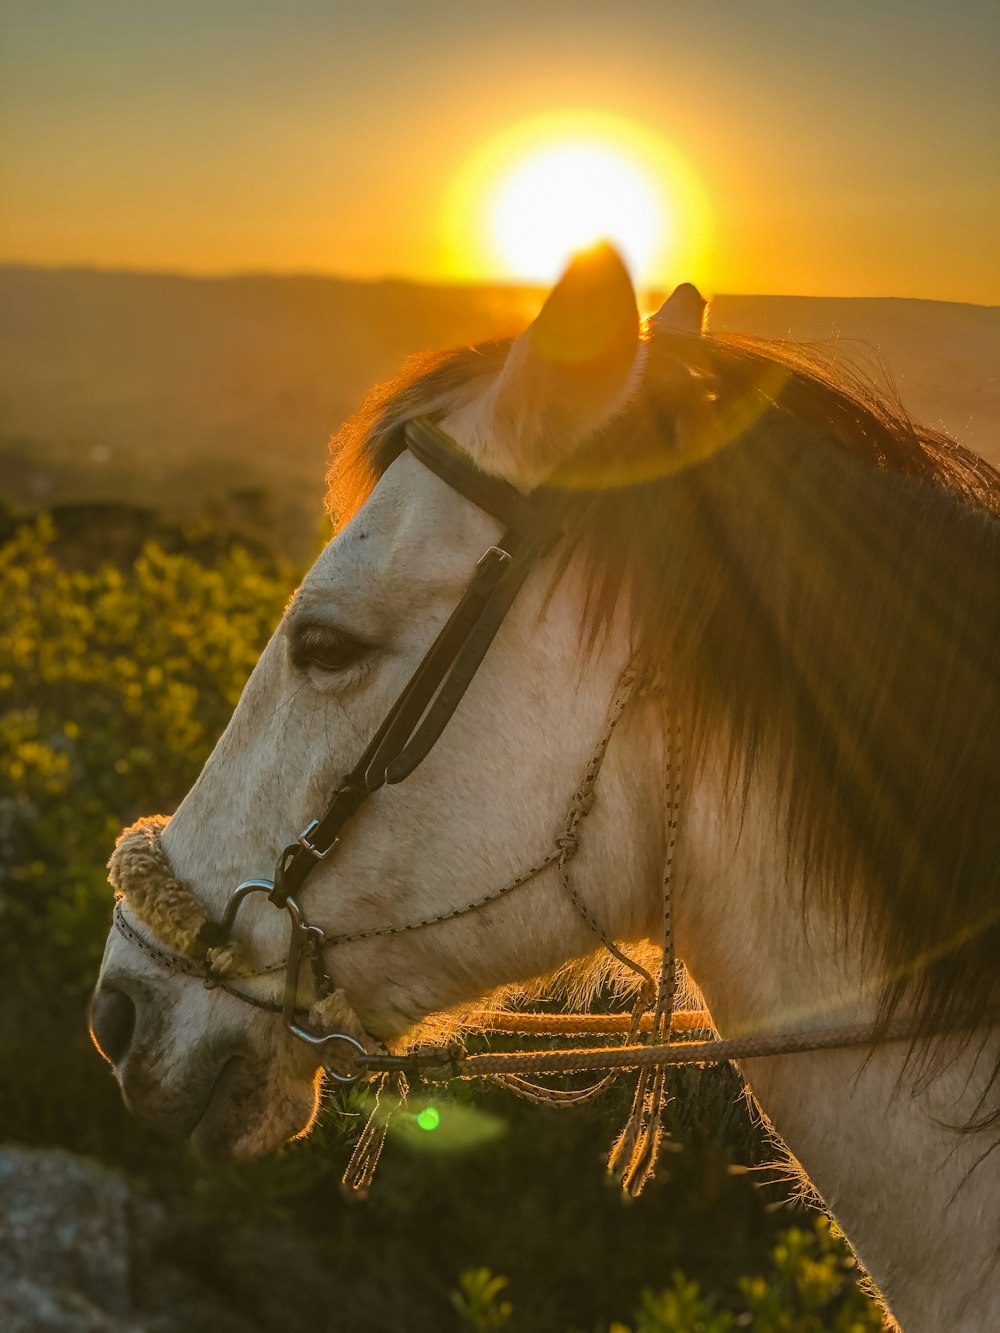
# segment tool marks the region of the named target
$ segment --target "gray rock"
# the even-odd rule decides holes
[[[0,1151],[0,1300],[18,1302],[23,1311],[31,1287],[47,1294],[59,1309],[40,1302],[36,1322],[16,1322],[28,1314],[2,1318],[2,1328],[102,1329],[121,1326],[107,1321],[125,1319],[131,1312],[129,1270],[130,1224],[135,1192],[125,1181],[98,1164],[61,1152],[8,1147]]]
[[[6,1333],[76,1333],[139,1333],[138,1325],[117,1319],[96,1307],[79,1292],[61,1289],[55,1290],[24,1277],[2,1277],[0,1281],[0,1328]]]
[[[323,1328],[323,1275],[282,1231],[259,1234],[252,1228],[211,1243],[210,1272],[206,1272],[199,1246],[205,1227],[181,1211],[175,1215],[135,1184],[103,1165],[60,1150],[40,1150],[7,1145],[0,1148],[0,1333],[264,1333],[286,1329],[305,1300],[313,1327]]]
[[[285,1333],[293,1326],[338,1333],[346,1327],[375,1330],[407,1326],[407,1318],[396,1319],[392,1286],[377,1271],[351,1291],[351,1315],[345,1323],[344,1301],[331,1286],[326,1263],[291,1226],[228,1223],[221,1231],[182,1203],[161,1203],[140,1186],[104,1165],[58,1150],[43,1150],[0,1145],[0,1333]]]

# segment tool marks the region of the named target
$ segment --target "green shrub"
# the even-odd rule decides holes
[[[45,516],[21,527],[0,550],[0,583],[4,612],[0,630],[0,1010],[0,1069],[4,1085],[4,1131],[9,1136],[103,1153],[110,1149],[108,1099],[116,1093],[87,1043],[81,1015],[96,976],[108,929],[111,898],[103,868],[120,827],[144,813],[173,809],[190,786],[230,713],[289,592],[259,559],[234,546],[214,568],[148,543],[127,571],[108,563],[89,570],[64,567],[53,553],[54,529]],[[72,1097],[51,1096],[54,1080],[73,1087]],[[59,1052],[58,1075],[49,1061]]]
[[[507,1324],[513,1309],[511,1302],[502,1298],[501,1294],[508,1284],[508,1278],[494,1275],[488,1267],[464,1270],[458,1277],[458,1288],[450,1293],[452,1303],[464,1324],[478,1333],[488,1333]]]
[[[746,1327],[757,1333],[875,1333],[883,1327],[883,1317],[874,1301],[857,1285],[857,1267],[850,1249],[826,1216],[818,1216],[810,1226],[792,1227],[780,1233],[771,1252],[771,1268],[765,1273],[737,1278],[738,1295],[724,1309],[722,1299],[713,1295],[703,1296],[699,1284],[686,1278],[680,1270],[673,1273],[671,1287],[658,1291],[644,1290],[635,1318],[634,1333],[725,1333]],[[609,1333],[632,1333],[625,1325],[612,1326]]]

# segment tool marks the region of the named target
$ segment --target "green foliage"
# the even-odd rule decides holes
[[[512,1302],[501,1298],[501,1293],[508,1284],[507,1278],[494,1275],[488,1267],[466,1269],[458,1277],[458,1289],[450,1292],[451,1302],[465,1325],[479,1333],[501,1328],[507,1323],[513,1311]]]
[[[657,1293],[646,1290],[642,1293],[640,1309],[637,1314],[635,1333],[728,1333],[737,1326],[733,1313],[717,1309],[717,1298],[703,1296],[698,1282],[688,1280],[680,1270],[674,1270],[671,1286]]]
[[[35,1052],[58,1049],[98,1103],[106,1094],[84,1070],[93,1060],[81,1033],[67,1030],[96,974],[107,932],[110,895],[103,868],[121,825],[152,809],[172,810],[188,789],[228,718],[289,591],[260,561],[234,546],[212,568],[148,542],[127,571],[105,562],[90,570],[64,567],[53,551],[54,528],[46,516],[20,527],[0,550],[0,581],[4,610],[0,641],[0,994],[9,999],[0,1017],[0,1064],[20,1070],[7,1087],[6,1133],[30,1138],[43,1134],[78,1147],[100,1150],[100,1116],[82,1114],[79,1100],[68,1106],[45,1096],[52,1072]]]
[[[725,1309],[719,1296],[703,1295],[699,1283],[688,1279],[681,1270],[674,1270],[670,1287],[657,1291],[643,1290],[633,1333],[726,1333],[746,1327],[758,1333],[875,1333],[883,1327],[883,1318],[875,1303],[858,1287],[856,1265],[850,1250],[828,1218],[819,1215],[810,1227],[792,1227],[780,1233],[771,1252],[771,1269],[768,1273],[739,1277],[737,1283],[739,1297]],[[614,1324],[609,1333],[632,1333],[625,1325]]]
[[[769,1278],[756,1276],[742,1278],[739,1285],[748,1310],[753,1317],[752,1327],[768,1333],[864,1333],[882,1328],[882,1320],[876,1307],[857,1286],[857,1267],[849,1248],[826,1217],[819,1217],[812,1229],[792,1227],[781,1234],[772,1252],[774,1272]]]

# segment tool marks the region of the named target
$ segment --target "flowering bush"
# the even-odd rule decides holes
[[[53,523],[45,517],[21,526],[0,550],[3,615],[0,630],[0,982],[5,1001],[0,1019],[0,1074],[6,1087],[5,1132],[31,1138],[47,1116],[56,1139],[62,1118],[71,1143],[90,1119],[76,1094],[69,1106],[44,1094],[54,1072],[40,1052],[57,1050],[72,1067],[79,1058],[83,1088],[93,1091],[98,1081],[83,1072],[81,1061],[93,1059],[83,1036],[83,1011],[97,971],[109,923],[110,893],[103,868],[121,825],[153,810],[172,810],[191,784],[228,717],[290,590],[261,560],[234,545],[214,568],[149,542],[127,570],[106,562],[91,570],[68,568],[55,556]]]
[[[643,1290],[632,1327],[615,1321],[607,1333],[736,1333],[743,1328],[758,1333],[876,1333],[883,1328],[883,1317],[876,1303],[857,1285],[857,1268],[848,1246],[826,1216],[814,1216],[806,1226],[789,1228],[778,1235],[770,1255],[770,1268],[764,1273],[739,1277],[731,1300],[703,1291],[700,1284],[675,1268],[667,1288]],[[507,1296],[508,1280],[483,1268],[463,1271],[451,1296],[465,1326],[477,1332],[507,1326],[516,1312]]]

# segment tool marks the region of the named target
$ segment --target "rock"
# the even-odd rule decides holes
[[[99,1309],[78,1292],[64,1289],[52,1290],[41,1284],[22,1277],[8,1278],[0,1278],[0,1327],[7,1333],[46,1333],[57,1330],[61,1333],[130,1333],[138,1328],[135,1324],[122,1322]]]
[[[229,1220],[221,1227],[182,1196],[162,1203],[142,1186],[100,1163],[65,1152],[0,1145],[0,1333],[286,1333],[291,1327],[336,1333],[348,1328],[380,1333],[403,1328],[442,1326],[432,1307],[425,1313],[410,1288],[387,1281],[378,1262],[351,1262],[348,1288],[331,1278],[330,1261],[296,1226],[280,1221]]]
[[[125,1181],[98,1164],[65,1153],[8,1147],[0,1151],[0,1325],[5,1329],[119,1329],[131,1310],[129,1274],[129,1233],[134,1191]],[[36,1315],[29,1314],[34,1293],[37,1298]]]
[[[283,1333],[291,1324],[323,1330],[327,1325],[327,1284],[323,1269],[285,1229],[229,1228],[220,1235],[208,1234],[205,1222],[182,1210],[171,1211],[136,1184],[103,1165],[62,1151],[7,1146],[0,1147],[0,1333]]]

